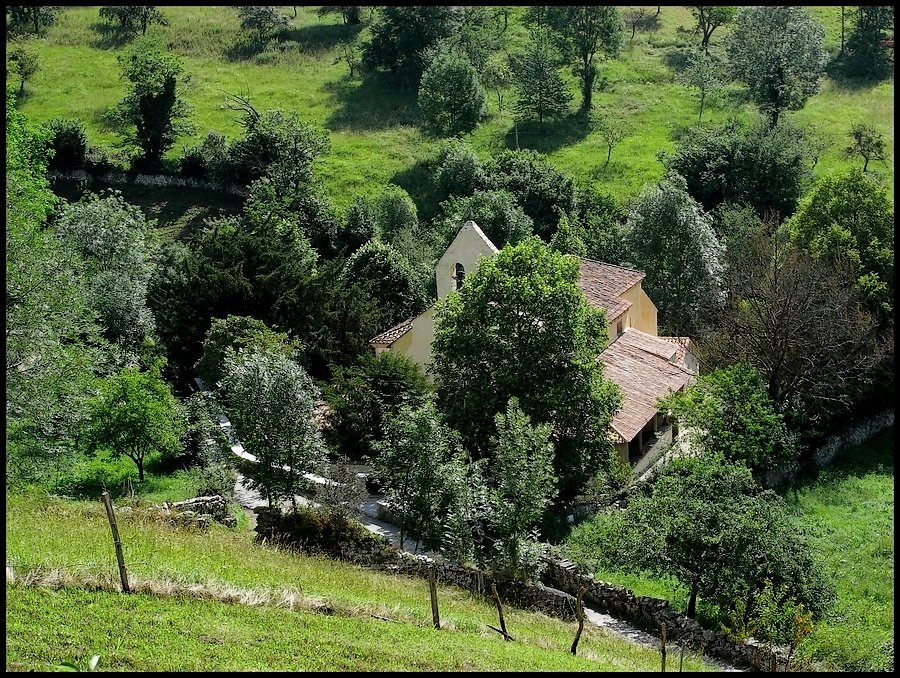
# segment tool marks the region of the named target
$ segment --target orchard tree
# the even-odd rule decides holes
[[[400,233],[408,229],[415,231],[419,225],[416,205],[408,194],[403,188],[389,183],[374,200],[374,205],[377,222],[377,234],[380,239],[388,243],[393,243]]]
[[[290,497],[292,506],[296,511],[296,496],[305,484],[304,473],[320,470],[325,458],[325,448],[315,417],[315,407],[320,395],[318,389],[303,368],[292,360],[276,352],[239,350],[227,352],[220,389],[228,403],[228,412],[236,434],[247,452],[256,456],[256,463],[246,464],[244,472],[253,486],[263,491],[271,507],[273,502]]]
[[[7,64],[8,71],[14,73],[19,80],[19,85],[18,95],[21,99],[25,92],[25,88],[26,82],[32,78],[40,69],[40,61],[36,52],[23,44],[19,44],[12,48],[7,57]]]
[[[469,196],[485,185],[485,178],[483,168],[477,154],[471,146],[459,139],[450,139],[442,144],[433,161],[434,188],[438,194],[440,202],[447,198]]]
[[[698,120],[702,120],[705,102],[708,95],[720,89],[724,83],[720,77],[724,69],[724,65],[706,51],[699,51],[692,55],[684,72],[680,74],[679,80],[686,86],[696,90],[700,96]]]
[[[452,50],[438,52],[423,73],[419,86],[418,103],[429,129],[438,136],[450,136],[472,131],[486,115],[485,93],[475,69],[466,57]]]
[[[810,14],[807,8],[796,6],[760,6],[740,8],[727,42],[728,57],[734,77],[747,85],[750,97],[767,117],[772,127],[776,125],[782,112],[801,109],[811,95],[819,91],[827,59],[823,45],[824,29]]]
[[[734,18],[737,11],[737,7],[731,6],[690,6],[690,9],[697,22],[697,28],[702,35],[701,48],[704,52],[708,52],[708,45],[714,31],[721,26],[731,22]]]
[[[99,9],[99,16],[103,19],[113,22],[118,22],[122,32],[136,34],[139,29],[142,35],[146,35],[147,28],[153,24],[168,26],[169,22],[157,6],[107,6]]]
[[[814,255],[822,255],[846,261],[854,272],[859,290],[872,310],[888,318],[892,318],[893,304],[894,220],[894,211],[885,186],[857,169],[848,172],[824,176],[801,201],[797,211],[788,224],[793,240]]]
[[[861,122],[853,124],[851,131],[852,144],[844,150],[845,156],[850,157],[858,155],[864,159],[863,172],[866,172],[870,159],[885,161],[883,136],[872,126]]]
[[[894,8],[890,6],[856,6],[854,24],[846,43],[846,50],[843,56],[844,71],[849,75],[855,77],[882,79],[890,76],[893,71],[893,48],[881,43],[887,38],[892,38],[894,31]]]
[[[552,426],[548,423],[532,425],[528,416],[523,413],[516,398],[511,397],[505,411],[497,413],[495,420],[497,435],[493,440],[494,448],[488,471],[489,492],[487,516],[489,525],[496,538],[494,548],[493,569],[513,576],[536,577],[538,568],[537,554],[538,524],[556,492],[556,479],[553,466],[554,448],[551,438]]]
[[[484,71],[481,75],[482,82],[485,87],[496,92],[499,112],[503,113],[503,91],[513,83],[513,78],[508,59],[495,54],[490,57],[487,62]]]
[[[603,167],[607,167],[610,161],[613,148],[626,138],[633,134],[630,127],[620,114],[616,115],[605,111],[600,111],[591,116],[591,126],[600,136],[606,144],[608,148],[607,157]]]
[[[345,25],[356,25],[360,24],[362,20],[361,15],[362,6],[322,6],[317,11],[318,16],[326,16],[330,14],[340,14]],[[296,17],[296,6],[295,8],[295,19]]]
[[[158,164],[165,152],[172,147],[179,136],[191,132],[193,127],[185,122],[190,112],[190,107],[183,99],[178,89],[180,83],[186,82],[181,62],[178,58],[155,50],[138,50],[118,58],[122,71],[121,76],[130,83],[127,95],[118,105],[118,112],[124,123],[134,126],[134,132],[126,136],[126,142],[141,149],[143,160],[152,166]]]
[[[43,34],[49,26],[54,24],[62,8],[57,6],[46,6],[32,5],[30,6],[11,6],[7,7],[9,29],[13,33],[32,33],[39,36]]]
[[[514,246],[507,246],[494,257],[484,258],[460,290],[441,301],[436,312],[433,368],[438,386],[438,401],[449,425],[462,432],[464,444],[477,458],[492,456],[490,438],[495,432],[494,416],[505,409],[510,397],[518,397],[522,411],[536,424],[552,423],[555,448],[554,465],[562,500],[572,499],[589,477],[598,471],[615,474],[618,462],[607,437],[608,425],[621,400],[616,385],[603,379],[602,364],[595,359],[608,340],[605,314],[589,305],[578,285],[579,261],[551,250],[537,238],[529,238]]]
[[[660,401],[660,409],[673,413],[680,426],[693,428],[697,430],[690,443],[706,454],[719,455],[729,463],[744,463],[755,473],[764,473],[778,468],[796,455],[795,441],[786,428],[783,416],[769,397],[762,377],[754,367],[740,363],[702,375],[685,391],[672,394]]]
[[[626,227],[628,245],[635,265],[646,271],[644,288],[658,306],[661,322],[668,332],[676,335],[695,333],[713,317],[721,303],[720,298],[723,249],[713,230],[711,221],[702,208],[687,192],[684,179],[671,173],[667,178],[645,189],[638,198],[628,218]]]
[[[281,28],[289,23],[288,17],[281,14],[277,6],[236,6],[238,12],[242,29],[246,31],[255,31],[257,43],[264,44],[275,33]]]
[[[563,215],[560,220],[559,226],[549,244],[551,249],[560,253],[583,257],[587,257],[587,247],[583,239],[581,228],[579,224],[572,225],[568,217]]]
[[[551,46],[548,32],[541,28],[536,28],[532,31],[526,50],[515,59],[513,70],[517,97],[516,114],[522,117],[538,116],[541,131],[545,117],[562,117],[568,113],[571,96],[565,83],[559,73],[556,63],[557,58]]]
[[[555,6],[543,7],[543,20],[550,29],[557,44],[566,58],[576,62],[573,71],[580,81],[582,98],[580,109],[583,113],[591,110],[594,85],[598,70],[595,59],[599,55],[613,57],[618,54],[623,40],[622,29],[622,19],[616,7],[612,6]]]
[[[470,220],[474,221],[497,247],[501,248],[508,243],[515,244],[532,235],[533,222],[518,205],[514,196],[507,191],[485,191],[477,190],[469,196],[451,199],[441,204],[442,212],[439,216],[439,226],[446,241],[450,242],[465,222]]]
[[[90,450],[106,449],[115,457],[125,454],[137,465],[140,482],[144,481],[144,463],[148,456],[155,453],[172,453],[178,451],[181,445],[182,423],[177,403],[169,387],[160,376],[160,363],[155,363],[145,372],[135,368],[126,368],[101,382],[101,394],[91,402],[91,419],[86,438]]]

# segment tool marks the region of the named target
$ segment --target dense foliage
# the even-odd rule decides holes
[[[485,103],[486,96],[475,69],[466,57],[454,51],[440,51],[433,58],[423,73],[418,92],[418,104],[429,130],[439,136],[450,136],[472,131],[485,116],[487,111]]]

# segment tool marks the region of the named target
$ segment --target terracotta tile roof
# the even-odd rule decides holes
[[[370,345],[385,345],[389,346],[411,329],[413,322],[418,316],[413,316],[390,328],[370,340]]]
[[[604,364],[604,377],[618,384],[623,394],[623,405],[612,420],[612,428],[616,435],[615,441],[621,443],[631,441],[657,412],[657,400],[671,391],[677,391],[694,376],[681,365],[671,361],[676,358],[679,348],[678,344],[665,338],[656,337],[628,327],[624,332],[597,357]]]
[[[684,365],[686,354],[690,351],[691,343],[691,339],[688,337],[661,337],[658,338],[674,343],[677,347],[674,362],[678,364]]]
[[[631,306],[631,302],[620,298],[626,291],[645,278],[645,273],[637,270],[605,263],[590,259],[582,258],[580,264],[579,286],[593,306],[604,308],[607,312],[607,321],[612,322]]]

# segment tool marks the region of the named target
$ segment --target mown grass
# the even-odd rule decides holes
[[[447,631],[433,633],[427,581],[385,574],[319,557],[309,557],[253,541],[253,532],[213,527],[206,533],[150,522],[128,513],[120,513],[119,526],[127,565],[134,577],[231,584],[243,588],[292,587],[332,603],[335,608],[357,610],[353,619],[192,601],[187,602],[69,590],[54,592],[9,588],[7,608],[7,667],[38,668],[69,659],[83,662],[93,654],[102,654],[105,668],[157,667],[162,670],[223,667],[293,669],[365,667],[372,670],[404,669],[456,669],[654,670],[659,661],[658,653],[619,641],[599,629],[586,627],[575,659],[568,652],[576,626],[538,613],[506,609],[506,623],[516,642],[508,645],[486,625],[496,625],[496,611],[491,604],[455,587],[439,585],[441,620]],[[102,506],[97,502],[55,500],[36,494],[7,494],[7,563],[18,570],[60,568],[71,571],[115,572],[115,558]],[[215,637],[226,642],[210,646],[199,635]],[[684,664],[694,670],[705,667],[693,657]],[[388,623],[371,618],[372,613],[400,623]]]
[[[290,27],[260,52],[243,44],[235,10],[222,7],[165,7],[171,27],[151,26],[148,39],[180,55],[191,79],[184,96],[193,107],[197,133],[180,141],[169,155],[177,158],[185,144],[195,143],[213,128],[233,138],[241,132],[237,114],[225,105],[225,92],[249,94],[258,109],[279,108],[296,111],[302,120],[330,129],[331,152],[318,162],[318,170],[337,205],[346,207],[356,194],[377,192],[435,149],[439,142],[419,131],[414,91],[400,89],[384,74],[350,79],[347,65],[340,59],[339,44],[350,41],[358,45],[368,38],[368,27],[343,26],[338,15],[319,17],[313,7],[299,7]],[[571,116],[547,123],[542,132],[533,121],[519,121],[519,146],[544,151],[554,163],[581,183],[593,185],[625,202],[636,196],[644,184],[660,178],[664,172],[656,152],[673,149],[672,131],[697,121],[697,98],[677,81],[664,60],[670,50],[696,44],[696,37],[688,32],[694,21],[687,7],[662,7],[657,30],[628,34],[620,58],[600,63],[600,73],[608,85],[595,95],[595,105],[627,120],[635,133],[614,149],[611,162],[605,169],[606,146],[574,111],[579,100],[577,81],[563,68],[573,96]],[[96,6],[67,9],[43,39],[32,39],[44,65],[29,86],[22,110],[38,121],[60,116],[84,119],[91,141],[111,146],[119,139],[108,122],[107,112],[125,94],[115,57],[128,47],[107,39],[99,28]],[[893,197],[893,79],[878,84],[838,83],[826,77],[821,93],[813,96],[802,111],[785,114],[810,128],[829,145],[815,167],[816,176],[863,162],[842,155],[851,125],[860,119],[878,126],[885,135],[888,161],[871,163],[870,169],[884,176]],[[501,112],[494,93],[488,92],[489,118],[467,138],[483,157],[516,145],[511,88]],[[733,86],[711,102],[703,119],[713,122],[735,115],[746,117],[755,114]],[[826,29],[826,48],[834,53],[840,43],[840,7],[810,8]],[[510,53],[521,48],[528,34],[520,20],[525,8],[513,8],[508,31]],[[712,49],[720,49],[728,30],[726,25],[713,34]],[[290,17],[293,8],[283,7],[281,11]]]
[[[862,445],[847,450],[815,479],[805,481],[785,496],[836,589],[837,599],[833,608],[798,649],[798,656],[812,658],[840,670],[873,670],[885,666],[885,644],[894,638],[894,518],[893,431],[892,427]],[[632,573],[599,570],[595,572],[596,578],[630,587],[636,594],[668,599],[676,610],[686,611],[688,598],[686,589],[673,580]],[[574,543],[575,555],[590,545]],[[706,612],[700,602],[699,616]]]

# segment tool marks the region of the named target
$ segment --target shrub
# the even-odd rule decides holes
[[[233,469],[223,464],[213,464],[203,467],[197,467],[191,470],[191,475],[195,485],[196,496],[220,495],[229,500],[233,499],[237,475]]]
[[[484,177],[480,162],[476,153],[469,145],[462,141],[454,139],[444,143],[438,152],[435,163],[435,181],[440,193],[440,201],[450,197],[462,197],[470,195],[484,183]]]
[[[437,54],[423,74],[418,95],[418,103],[428,129],[433,133],[440,136],[450,136],[474,130],[486,113],[485,92],[479,81],[475,69],[465,56],[451,51]]]
[[[48,162],[48,169],[68,170],[81,168],[85,166],[88,153],[88,144],[84,126],[80,120],[55,118],[46,125],[49,131],[48,145],[54,153]]]

